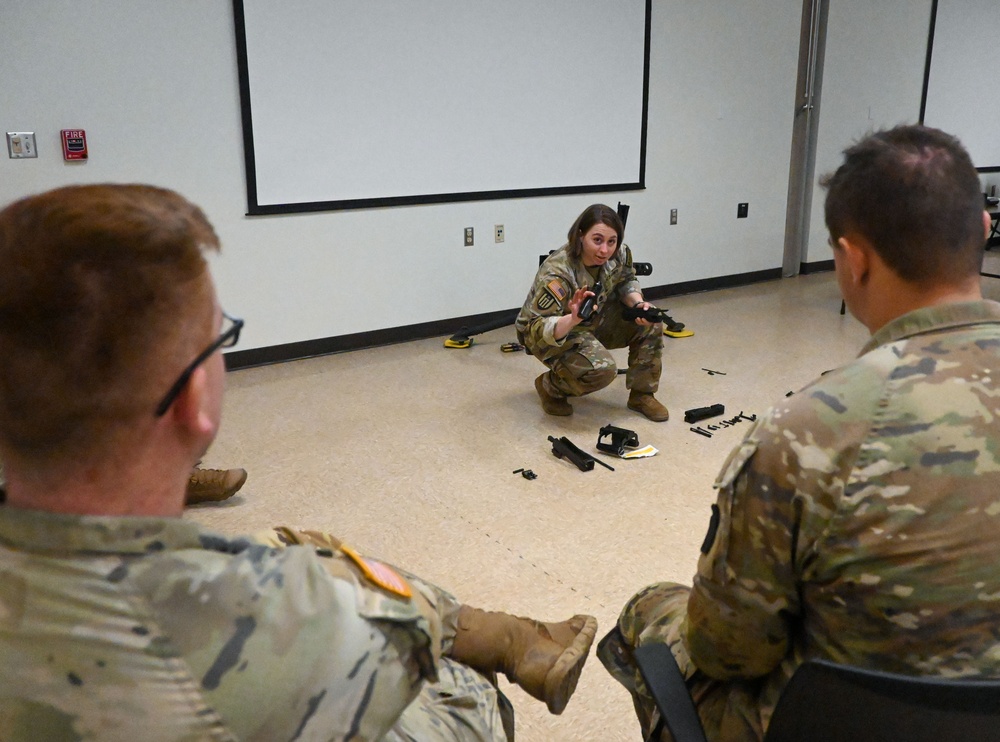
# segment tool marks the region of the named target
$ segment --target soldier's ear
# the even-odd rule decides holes
[[[842,250],[842,254],[847,268],[847,274],[853,286],[863,286],[867,283],[870,273],[873,251],[871,244],[863,237],[857,234],[843,235],[838,240],[838,244]]]
[[[214,435],[215,422],[212,417],[208,372],[203,363],[195,369],[168,412],[185,435],[199,438]]]

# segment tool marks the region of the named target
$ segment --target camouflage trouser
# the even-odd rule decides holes
[[[626,387],[632,391],[653,393],[657,391],[661,372],[661,358],[663,343],[662,325],[643,326],[621,319],[623,304],[612,299],[602,308],[592,332],[575,333],[560,349],[549,349],[544,356],[539,356],[550,369],[542,381],[546,391],[554,396],[581,396],[608,386],[617,376],[616,364],[608,349],[629,347]]]
[[[441,626],[440,649],[441,658],[438,662],[438,680],[433,683],[425,683],[416,699],[406,708],[394,726],[382,739],[388,742],[422,742],[442,739],[475,742],[514,742],[513,708],[505,696],[497,689],[495,677],[490,678],[447,657],[457,632],[457,617],[462,604],[448,592],[398,567],[392,567],[404,576],[414,589],[439,617]],[[339,549],[341,540],[324,532],[294,528],[278,527],[255,535],[256,541],[275,546],[291,544],[310,544],[322,548]]]
[[[404,711],[391,730],[382,738],[383,742],[430,742],[434,740],[458,740],[474,742],[513,742],[513,725],[511,720],[510,737],[506,736],[502,709],[510,711],[509,703],[492,682],[473,669],[444,657],[438,665],[438,682],[424,684],[418,696]]]
[[[758,742],[764,738],[758,699],[761,681],[717,681],[704,676],[691,662],[682,639],[682,630],[690,588],[674,583],[653,584],[637,593],[622,610],[615,629],[600,643],[597,656],[610,674],[630,692],[643,734],[643,739],[648,739],[660,720],[659,713],[632,659],[632,649],[643,644],[659,642],[668,644],[687,683],[708,739],[714,742]],[[659,738],[660,742],[672,742],[672,736],[664,729]]]

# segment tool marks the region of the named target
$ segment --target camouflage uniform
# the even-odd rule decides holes
[[[414,579],[410,599],[379,588],[342,552],[308,546],[280,548],[247,540],[231,540],[204,531],[196,524],[175,518],[70,516],[0,507],[0,738],[5,742],[82,740],[163,741],[387,740],[505,740],[497,717],[495,689],[480,675],[441,656],[453,635],[458,603],[446,593]]]
[[[598,654],[609,671],[631,691],[646,734],[659,718],[630,660],[630,648],[650,641],[668,642],[687,678],[710,740],[761,740],[780,692],[799,663],[813,657],[900,673],[951,677],[1000,676],[1000,577],[995,558],[1000,508],[1000,303],[972,302],[916,310],[888,324],[873,336],[856,361],[825,375],[763,416],[727,460],[716,482],[719,493],[692,588],[666,583],[650,586],[631,599]]]
[[[603,289],[597,297],[597,310],[590,320],[582,322],[560,340],[555,340],[554,331],[557,320],[569,312],[568,304],[576,290],[582,287],[593,288],[594,280],[583,265],[568,256],[568,244],[549,255],[540,267],[515,324],[520,342],[551,370],[543,383],[554,387],[546,390],[557,397],[581,396],[605,387],[617,377],[616,365],[607,348],[629,347],[626,387],[634,391],[653,393],[657,390],[661,372],[662,332],[660,325],[642,326],[621,318],[622,300],[630,293],[641,292],[632,264],[629,248],[625,245],[599,269],[598,277]]]

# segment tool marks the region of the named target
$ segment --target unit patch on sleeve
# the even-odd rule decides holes
[[[412,591],[405,579],[389,566],[370,558],[364,557],[350,547],[342,544],[339,549],[357,565],[368,580],[384,590],[401,597],[408,599],[412,597]]]
[[[560,279],[553,279],[547,284],[542,292],[540,292],[536,301],[536,307],[540,310],[547,310],[557,304],[561,304],[568,294],[568,290]]]

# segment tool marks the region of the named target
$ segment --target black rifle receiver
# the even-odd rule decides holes
[[[563,436],[558,439],[552,436],[548,436],[548,440],[552,443],[552,452],[554,456],[561,459],[565,458],[574,464],[582,471],[592,471],[595,463],[599,464],[613,471],[612,467],[601,461],[596,459],[592,456],[579,448],[567,438]]]
[[[685,411],[684,422],[689,423],[698,422],[705,419],[723,414],[726,410],[723,404],[714,404],[713,405],[699,408],[690,409]]]
[[[627,321],[633,321],[636,319],[641,318],[654,323],[661,322],[665,324],[668,330],[675,332],[679,332],[684,329],[684,324],[677,322],[667,314],[665,310],[655,307],[651,307],[647,309],[641,309],[637,307],[624,307],[622,311],[622,317]]]

